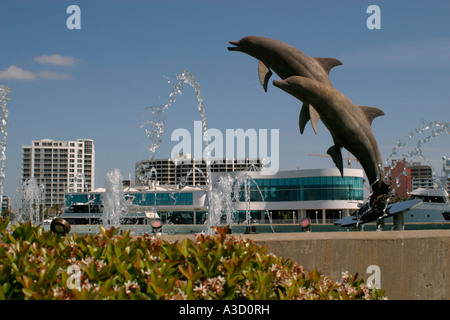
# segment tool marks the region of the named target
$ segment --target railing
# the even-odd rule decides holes
[[[272,224],[300,224],[303,219],[272,219]],[[252,222],[252,224],[264,224],[266,225],[270,224],[270,220],[268,218],[264,218],[266,219],[262,222],[259,220],[254,221],[256,222]],[[324,223],[323,219],[311,219],[311,224],[324,224]],[[327,219],[325,220],[325,224],[332,224],[336,221],[340,219],[336,218],[334,219]]]

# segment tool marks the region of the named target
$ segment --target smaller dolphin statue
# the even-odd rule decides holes
[[[324,84],[316,80],[299,76],[293,76],[283,80],[277,80],[273,81],[274,86],[278,87],[288,93],[305,103],[313,105],[319,114],[322,121],[330,132],[334,141],[334,145],[328,149],[327,153],[331,156],[335,164],[343,175],[343,164],[341,150],[343,147],[349,151],[358,159],[366,174],[373,191],[370,201],[370,204],[377,214],[385,209],[389,187],[384,178],[384,171],[380,152],[371,128],[372,120],[376,117],[384,115],[384,112],[378,108],[356,105],[342,93],[330,86]]]

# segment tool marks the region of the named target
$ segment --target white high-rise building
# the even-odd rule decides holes
[[[95,186],[95,153],[93,140],[87,139],[78,139],[75,141],[55,141],[47,139],[32,142],[31,146],[22,146],[22,182],[32,178],[36,180],[39,185],[43,186],[44,193],[43,195],[45,207],[50,207],[57,204],[64,205],[65,201],[65,193],[70,192],[88,192],[93,190]]]
[[[154,181],[161,185],[179,185],[180,183],[191,186],[199,186],[206,185],[206,173],[207,171],[205,159],[194,159],[188,154],[180,154],[178,158],[174,161],[171,159],[152,159],[140,161],[135,164],[135,172],[136,186],[142,186]],[[264,168],[264,159],[242,158],[243,159],[229,158],[215,159],[211,161],[210,172],[226,172],[249,171],[259,171]]]

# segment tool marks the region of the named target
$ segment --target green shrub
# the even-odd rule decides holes
[[[375,299],[384,298],[382,290],[368,289],[362,280],[344,273],[341,282],[334,282],[316,270],[308,271],[295,263],[268,253],[265,248],[241,237],[226,235],[227,230],[216,228],[217,235],[210,236],[198,235],[194,241],[186,238],[182,243],[165,241],[149,235],[134,237],[127,231],[120,234],[119,229],[112,228],[108,230],[100,227],[101,233],[94,235],[76,235],[60,236],[28,223],[8,226],[9,220],[0,220],[0,299],[263,299]]]

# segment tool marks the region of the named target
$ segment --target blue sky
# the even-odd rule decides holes
[[[333,167],[332,160],[308,154],[324,154],[332,144],[331,136],[321,123],[317,137],[309,125],[302,136],[298,131],[298,117],[302,103],[271,85],[266,94],[257,80],[257,60],[242,53],[227,51],[228,42],[249,35],[257,35],[275,38],[295,46],[310,56],[339,58],[344,64],[333,69],[329,75],[333,85],[357,104],[373,106],[384,110],[386,116],[375,119],[372,127],[384,160],[398,141],[403,139],[425,121],[449,121],[450,79],[450,2],[442,0],[426,1],[358,1],[354,0],[304,1],[294,0],[260,1],[77,1],[26,1],[0,0],[0,83],[9,86],[12,91],[7,107],[10,113],[8,126],[5,194],[13,196],[20,181],[21,146],[45,138],[56,140],[94,139],[96,154],[96,186],[103,186],[107,171],[118,168],[126,178],[130,172],[133,179],[135,162],[148,158],[147,139],[141,126],[143,111],[146,107],[165,103],[172,86],[166,81],[186,69],[192,71],[200,84],[209,126],[224,131],[228,129],[280,129],[280,169]],[[156,157],[168,158],[176,142],[169,141],[172,130],[185,128],[193,132],[194,120],[201,120],[193,91],[186,87],[185,92],[168,111],[163,143],[157,152]],[[450,138],[442,135],[429,142],[424,153],[440,170],[442,155],[450,156]],[[69,30],[66,26],[67,6],[77,4],[81,10],[81,30]],[[366,26],[367,6],[377,4],[381,10],[381,30],[369,30]]]

